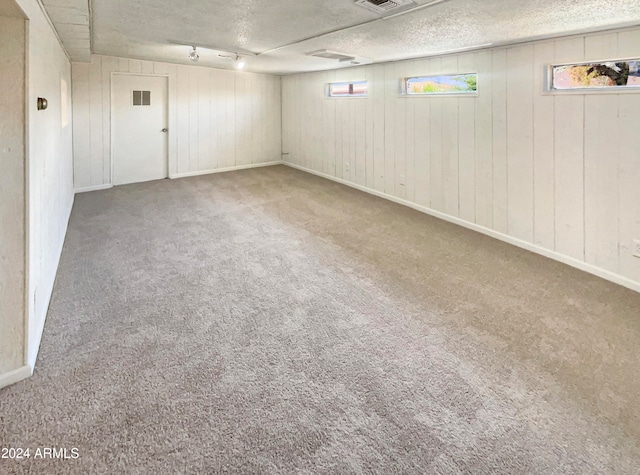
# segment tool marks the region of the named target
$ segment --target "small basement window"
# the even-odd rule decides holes
[[[330,83],[328,86],[328,97],[368,97],[368,81],[357,81],[355,82],[348,82]]]
[[[467,74],[444,75],[432,76],[425,76],[405,78],[404,91],[407,95],[432,95],[455,94],[475,94],[477,91],[477,73],[469,73]]]
[[[551,90],[607,89],[618,90],[624,88],[640,88],[640,59],[605,62],[584,63],[564,65],[551,65]]]

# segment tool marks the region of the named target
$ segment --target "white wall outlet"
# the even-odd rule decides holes
[[[345,163],[344,166],[344,170],[347,172],[349,172],[349,163]]]
[[[636,257],[640,258],[640,239],[636,239],[633,241],[632,250],[633,256]]]
[[[404,186],[406,181],[405,179],[405,175],[400,175],[399,178],[399,184],[403,186]]]

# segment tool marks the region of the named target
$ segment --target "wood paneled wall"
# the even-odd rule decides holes
[[[3,376],[23,366],[25,362],[25,280],[27,273],[26,264],[25,220],[26,216],[25,143],[25,67],[26,23],[24,19],[0,16],[0,80],[4,86],[0,89],[0,102],[2,109],[0,120],[2,173],[0,173],[0,228],[1,232],[0,263],[0,382]]]
[[[632,256],[632,239],[640,239],[640,92],[606,93],[544,93],[545,66],[556,63],[623,58],[640,58],[640,27],[536,42],[469,53],[283,77],[283,158],[291,164],[402,200],[433,213],[640,290],[640,259]],[[400,93],[400,77],[465,72],[478,71],[478,95],[474,97],[403,97]],[[323,86],[330,81],[369,80],[369,98],[325,99]]]
[[[281,160],[281,117],[280,78],[275,76],[183,65],[93,55],[91,63],[73,63],[74,177],[76,190],[92,189],[111,185],[110,93],[111,74],[115,72],[164,75],[169,76],[169,171],[171,178]]]

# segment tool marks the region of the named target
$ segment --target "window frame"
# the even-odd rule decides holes
[[[423,75],[410,76],[402,77],[400,80],[400,93],[401,97],[413,98],[456,97],[477,97],[479,88],[477,84],[479,73],[476,71],[468,71],[470,72],[447,73],[442,73]],[[410,79],[423,78],[428,78],[448,76],[464,76],[468,75],[476,75],[476,91],[463,92],[459,91],[451,92],[419,93],[409,93],[408,90],[407,84]]]
[[[369,99],[369,82],[366,78],[362,80],[352,80],[331,82],[325,84],[325,99]],[[362,83],[366,84],[367,88],[366,94],[362,94],[332,95],[331,90],[332,86],[337,85],[351,85]]]
[[[543,95],[564,95],[581,94],[585,95],[596,94],[627,94],[640,93],[640,85],[634,86],[627,86],[593,87],[589,87],[565,89],[557,89],[553,87],[553,72],[555,67],[570,66],[581,66],[586,65],[619,62],[640,61],[640,58],[635,57],[633,58],[620,58],[600,60],[587,60],[572,62],[552,63],[545,65],[544,88]]]

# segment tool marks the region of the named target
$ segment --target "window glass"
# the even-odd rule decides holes
[[[640,87],[640,59],[611,62],[605,62],[552,66],[552,89],[557,90],[588,89],[597,88],[613,88]]]
[[[471,73],[469,74],[443,75],[435,76],[426,76],[407,78],[405,83],[407,95],[456,94],[476,93],[477,89],[477,74]]]
[[[368,81],[358,81],[356,82],[349,82],[333,83],[329,84],[329,97],[366,97],[368,94]]]

